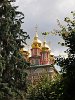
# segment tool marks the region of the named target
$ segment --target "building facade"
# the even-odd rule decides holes
[[[30,49],[31,53],[30,57],[29,55],[29,52],[23,49],[23,48],[20,50],[24,57],[26,61],[28,61],[30,64],[30,68],[29,66],[26,70],[27,74],[28,72],[27,81],[29,84],[32,84],[34,85],[39,81],[46,75],[49,77],[53,77],[52,78],[57,74],[57,72],[53,65],[54,65],[55,61],[54,56],[51,51],[51,50],[46,41],[45,39],[43,42],[40,41],[38,35],[37,31],[36,31],[33,41],[31,45],[31,51]]]

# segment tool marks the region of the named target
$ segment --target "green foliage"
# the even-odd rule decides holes
[[[65,21],[67,25],[65,26],[67,27],[61,27],[60,35],[64,40],[64,46],[68,47],[68,50],[67,48],[66,52],[68,55],[68,57],[67,58],[63,58],[59,57],[58,60],[59,65],[62,67],[62,71],[64,84],[64,88],[62,89],[64,89],[63,94],[63,100],[75,100],[75,13],[73,12],[72,11],[73,17],[72,19],[71,19],[67,17],[66,17],[64,21]]]
[[[47,79],[47,78],[42,81],[35,86],[29,87],[29,89],[27,99],[30,100],[62,100],[61,96],[62,98],[62,93],[63,89],[62,91],[63,87],[63,81],[61,81],[59,77],[54,80],[53,80],[49,79],[51,80]]]
[[[11,100],[11,98],[15,100],[16,98],[16,100],[19,98],[17,97],[22,98],[23,98],[23,95],[26,91],[26,75],[27,75],[24,70],[25,70],[26,67],[29,66],[27,62],[26,62],[22,56],[19,51],[22,46],[23,48],[23,45],[21,44],[25,43],[26,45],[26,39],[29,38],[29,34],[28,36],[26,31],[25,33],[22,28],[21,30],[21,24],[23,23],[22,19],[24,18],[24,14],[23,13],[18,11],[17,8],[19,7],[12,6],[12,2],[15,2],[15,0],[0,0],[0,100],[5,100],[3,99],[10,100]]]

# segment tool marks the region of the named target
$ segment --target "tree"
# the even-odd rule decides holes
[[[66,17],[64,21],[66,22],[66,26],[65,27],[61,25],[60,24],[59,22],[60,29],[61,27],[59,34],[60,32],[60,36],[63,38],[64,42],[65,43],[61,43],[65,46],[69,48],[67,49],[66,52],[68,55],[68,57],[67,58],[63,58],[59,57],[58,62],[59,64],[62,68],[62,72],[64,84],[64,86],[63,91],[64,89],[63,94],[63,100],[75,100],[75,13],[73,12],[72,11],[73,17],[71,20],[69,17]]]
[[[55,80],[49,79],[47,77],[44,79],[35,86],[29,87],[27,98],[27,100],[63,100],[62,97],[62,93],[63,89],[62,91],[63,87],[63,86],[62,82],[64,81],[61,81],[60,77],[56,78]]]
[[[24,14],[21,12],[17,11],[18,6],[12,6],[12,2],[13,3],[16,1],[14,0],[0,0],[0,100],[5,100],[3,99],[10,100],[12,99],[16,100],[14,99],[18,100],[16,99],[21,98],[23,99],[24,95],[23,95],[26,91],[26,75],[27,75],[24,70],[25,70],[26,67],[29,66],[27,62],[26,62],[22,56],[19,51],[22,46],[23,48],[23,43],[27,44],[26,43],[26,39],[30,37],[29,36],[26,31],[25,33],[21,27],[22,22],[23,23],[22,19],[24,19]]]

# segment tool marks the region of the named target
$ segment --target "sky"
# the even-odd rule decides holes
[[[23,23],[22,27],[24,30],[25,31],[30,35],[30,40],[27,40],[28,45],[30,45],[32,43],[34,35],[35,35],[35,29],[36,23],[38,27],[37,29],[39,37],[39,39],[43,41],[44,40],[42,34],[41,36],[41,32],[46,32],[44,31],[50,32],[54,30],[52,29],[58,29],[57,20],[58,19],[60,20],[61,24],[65,25],[64,24],[64,18],[68,16],[70,17],[71,15],[71,11],[74,11],[75,9],[75,0],[16,0],[15,6],[16,5],[20,6],[19,7],[18,10],[23,12],[25,16],[24,21],[24,25]],[[64,47],[62,47],[59,45],[58,44],[59,41],[62,41],[62,39],[57,36],[52,36],[50,33],[46,38],[46,39],[50,46],[51,50],[54,54],[56,56],[64,54],[63,50],[64,51],[67,49]]]

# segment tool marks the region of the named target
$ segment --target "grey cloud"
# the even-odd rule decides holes
[[[50,31],[56,28],[57,30],[57,23],[56,19],[60,19],[58,20],[63,21],[64,19],[64,17],[69,16],[70,16],[70,12],[74,10],[75,10],[75,0],[16,0],[16,5],[19,5],[19,10],[23,12],[25,16],[24,22],[25,22],[22,26],[24,30],[28,32],[30,34],[31,40],[29,40],[31,41],[27,40],[30,44],[33,38],[34,33],[35,35],[35,28],[34,28],[37,23],[38,27],[38,30],[39,36],[41,32],[44,31]],[[58,45],[58,40],[59,42],[60,38],[56,36],[57,37],[48,36],[47,38],[48,42],[50,40],[52,45],[51,46],[52,50],[54,51],[52,52],[57,52],[58,50],[59,54],[62,49],[62,53],[64,49],[65,51],[65,48],[61,49],[61,46]],[[40,38],[43,39],[42,35]]]

